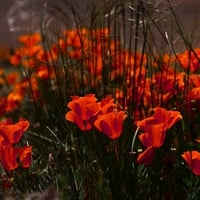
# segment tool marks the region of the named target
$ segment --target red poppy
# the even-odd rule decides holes
[[[187,151],[183,153],[182,156],[182,157],[186,162],[189,167],[195,175],[200,176],[200,152],[196,151]]]
[[[99,106],[97,102],[97,100],[94,94],[89,94],[82,97],[80,97],[76,96],[72,97],[72,101],[68,103],[68,108],[72,110],[65,115],[66,120],[70,121],[76,124],[80,129],[84,131],[86,130],[90,130],[92,127],[94,119],[96,115],[99,110]]]
[[[121,136],[122,130],[123,120],[124,120],[126,116],[123,110],[118,112],[112,112],[102,115],[100,115],[94,123],[95,127],[100,131],[105,134],[105,135],[111,139],[115,139]]]

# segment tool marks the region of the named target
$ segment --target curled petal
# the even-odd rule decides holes
[[[14,148],[10,145],[9,145],[1,149],[0,150],[0,159],[1,163],[5,170],[10,171],[16,169],[18,166],[17,158],[19,154],[19,150],[16,148]]]
[[[144,152],[140,153],[138,157],[137,158],[137,163],[139,164],[143,164],[148,166],[152,164],[154,157],[155,157],[156,149],[152,147],[148,147]]]
[[[19,155],[20,153],[19,158],[19,159],[21,163],[23,168],[27,168],[30,167],[32,159],[32,146],[26,146],[24,147],[23,147],[19,149]]]
[[[200,176],[200,152],[196,151],[186,151],[188,152],[184,152],[182,155],[182,157],[185,161],[189,167],[195,175]]]

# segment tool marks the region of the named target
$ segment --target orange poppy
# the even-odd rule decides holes
[[[68,108],[72,110],[65,115],[66,120],[73,122],[82,130],[84,131],[86,130],[90,130],[92,127],[94,119],[99,109],[99,104],[98,106],[97,100],[94,94],[89,94],[82,97],[80,97],[76,96],[72,97],[72,101],[68,103]]]
[[[1,142],[1,146],[4,146],[10,144],[14,144],[18,143],[22,136],[25,130],[26,131],[28,129],[29,125],[29,121],[22,118],[20,118],[18,122],[14,124],[7,124],[3,122],[0,123],[0,137],[3,138]]]
[[[14,66],[18,66],[21,62],[22,58],[20,54],[20,53],[15,52],[15,54],[10,56],[9,60],[10,64]]]
[[[185,152],[181,155],[183,159],[184,159],[189,167],[195,175],[200,176],[200,152],[193,150],[195,151],[187,151]]]
[[[12,145],[8,145],[1,148],[0,149],[0,159],[1,163],[5,170],[6,169],[8,171],[16,169],[18,166],[17,158],[19,154],[19,152],[17,148],[13,148]]]
[[[148,166],[151,165],[155,156],[156,150],[157,149],[151,146],[149,147],[143,152],[138,155],[137,159],[137,163],[139,164],[143,164]]]
[[[149,125],[152,124],[156,124],[163,123],[163,129],[167,130],[171,128],[176,122],[182,119],[182,117],[179,111],[169,111],[164,108],[158,107],[157,107],[153,109],[154,113],[153,116],[151,116],[143,120],[139,121],[136,122],[137,126],[138,126],[145,131],[147,130]]]
[[[143,164],[148,165],[152,164],[153,160],[155,156],[156,150],[163,145],[166,136],[166,132],[163,129],[163,123],[159,123],[161,124],[154,124],[147,127],[149,128],[148,132],[143,133],[138,136],[143,145],[146,149],[141,153],[138,156],[137,161],[139,164]]]
[[[148,132],[140,134],[139,137],[140,140],[144,146],[144,147],[148,148],[147,147],[151,146],[155,148],[158,148],[162,146],[164,142],[166,135],[166,133],[163,128],[163,124],[162,123],[160,124],[154,124],[149,126],[149,128]]]
[[[32,158],[32,146],[26,146],[19,149],[19,159],[21,164],[23,168],[29,168],[31,164]]]
[[[23,97],[19,92],[15,91],[11,92],[10,92],[7,97],[7,103],[6,110],[7,112],[11,112],[12,111],[20,106],[23,99]]]
[[[155,150],[161,147],[163,144],[165,140],[166,136],[166,131],[172,127],[175,123],[181,119],[182,119],[180,112],[176,111],[169,111],[163,108],[157,107],[153,109],[154,113],[153,115],[143,120],[139,121],[136,122],[136,125],[141,128],[144,132],[138,136],[143,145],[146,149],[145,151],[140,154],[139,155],[137,159],[138,163],[148,164],[147,165],[151,164],[155,155]]]
[[[20,148],[15,148],[10,144],[6,146],[0,148],[0,160],[3,167],[8,171],[15,170],[19,165],[20,162],[23,168],[27,168],[30,167],[32,158],[31,156],[32,152],[32,148],[31,146],[27,146]]]
[[[184,70],[194,73],[198,71],[200,68],[199,57],[200,53],[200,49],[198,48],[191,50],[186,50],[182,53],[177,55],[177,60],[178,62]]]
[[[110,96],[106,96],[108,97],[103,98],[100,103],[100,110],[98,114],[106,114],[110,112],[114,112],[112,111],[118,106],[114,103],[114,99]]]
[[[105,134],[105,135],[111,139],[115,139],[120,137],[122,133],[122,128],[123,122],[126,116],[123,110],[118,112],[112,112],[102,115],[100,115],[94,123],[95,127],[101,132]]]
[[[40,42],[41,40],[41,35],[38,33],[34,33],[32,34],[22,35],[18,38],[21,43],[25,45],[30,47]]]
[[[165,128],[168,129],[169,129],[178,121],[182,119],[182,117],[179,111],[173,111],[169,110],[169,111],[163,108],[157,107],[153,109],[155,113],[154,112],[154,117],[156,120],[157,121],[165,124]]]

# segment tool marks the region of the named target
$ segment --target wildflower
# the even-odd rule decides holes
[[[32,156],[32,146],[24,146],[26,147],[21,147],[19,150],[19,160],[23,168],[29,168],[31,164]]]
[[[185,70],[189,72],[195,73],[196,72],[200,69],[200,65],[199,60],[200,49],[198,48],[191,50],[187,50],[182,53],[178,55],[177,56],[177,60],[180,65],[181,63],[181,67]]]
[[[148,130],[148,126],[152,124],[158,124],[163,123],[163,127],[162,128],[166,130],[170,129],[176,122],[182,119],[182,117],[179,111],[169,111],[163,108],[159,107],[155,107],[153,110],[154,112],[153,116],[151,116],[141,121],[139,121],[136,123],[141,129],[145,131]]]
[[[183,159],[184,159],[189,167],[195,175],[200,176],[200,152],[193,150],[195,151],[187,151],[185,152],[181,155]]]
[[[1,146],[3,145],[14,144],[18,143],[22,136],[25,130],[26,131],[28,129],[29,125],[29,121],[22,118],[20,118],[18,122],[14,124],[10,124],[10,122],[1,122],[0,125],[0,136]]]
[[[72,97],[72,101],[68,103],[68,108],[72,110],[65,115],[66,120],[70,121],[76,124],[80,129],[84,131],[86,130],[90,130],[92,127],[95,115],[96,115],[99,109],[99,105],[97,104],[97,100],[94,94],[89,94],[82,97],[74,96]]]
[[[23,97],[19,92],[15,91],[11,92],[10,92],[7,97],[7,104],[6,111],[10,112],[19,107],[23,99]]]
[[[101,114],[106,114],[110,112],[114,112],[112,111],[118,106],[114,103],[114,99],[110,96],[106,96],[108,97],[103,98],[100,103],[100,109],[98,115]]]
[[[144,164],[148,166],[151,165],[156,154],[156,148],[154,148],[151,146],[149,146],[146,150],[139,154],[137,158],[137,163],[140,164]]]
[[[150,165],[152,162],[156,154],[156,150],[163,145],[166,136],[166,132],[161,128],[163,126],[162,122],[161,124],[157,124],[149,126],[149,128],[148,132],[140,134],[139,137],[140,140],[145,148],[144,152],[140,153],[137,159],[137,161],[139,164],[143,164]]]
[[[0,122],[0,161],[2,165],[7,171],[14,170],[18,167],[20,162],[23,168],[28,168],[31,164],[31,159],[32,147],[30,146],[20,147],[16,147],[15,144],[17,144],[20,140],[25,131],[28,129],[29,125],[29,121],[22,118],[20,118],[18,122],[14,124],[9,120],[5,120],[7,121]]]
[[[95,120],[94,124],[97,129],[103,133],[108,137],[111,139],[115,139],[120,137],[122,132],[122,128],[123,122],[126,116],[123,110],[118,112],[112,112],[105,114],[101,115]]]
[[[41,40],[41,35],[38,33],[34,33],[32,34],[22,35],[18,38],[21,43],[25,45],[30,47],[40,42]]]
[[[10,171],[16,169],[18,166],[17,158],[19,153],[18,149],[13,147],[12,145],[6,145],[8,146],[1,147],[0,150],[0,159],[1,163],[5,170]]]
[[[6,170],[8,171],[15,170],[19,165],[20,162],[23,168],[27,168],[30,167],[31,163],[32,146],[27,146],[19,148],[16,148],[10,144],[6,146],[0,148],[0,159],[1,163]]]
[[[158,107],[154,108],[154,112],[153,116],[151,116],[143,120],[136,123],[138,127],[139,127],[145,132],[141,134],[140,133],[139,138],[146,150],[140,154],[139,155],[137,159],[137,163],[142,163],[147,165],[151,164],[155,155],[155,151],[162,146],[165,140],[166,136],[166,131],[170,129],[175,123],[181,119],[182,119],[180,112],[176,111],[169,111],[163,108]]]

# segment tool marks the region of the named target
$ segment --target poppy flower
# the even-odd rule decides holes
[[[151,146],[149,146],[146,150],[139,154],[137,158],[137,163],[139,164],[143,164],[148,166],[151,165],[156,154],[156,148],[154,148]]]
[[[24,169],[30,167],[31,163],[32,146],[27,146],[19,148],[14,147],[10,144],[1,148],[0,149],[0,160],[3,167],[8,171],[15,170],[19,165],[19,161]]]
[[[10,64],[14,66],[18,66],[21,62],[21,58],[22,60],[20,53],[16,52],[15,53],[15,54],[10,56],[9,60]]]
[[[160,124],[156,124],[149,126],[149,131],[141,134],[139,135],[139,139],[142,143],[145,148],[146,148],[143,152],[139,154],[137,158],[137,162],[140,164],[151,165],[156,154],[156,150],[163,145],[166,136],[166,132],[162,129],[163,124],[162,123]]]
[[[165,140],[167,130],[171,128],[175,123],[181,119],[182,119],[180,112],[176,111],[169,111],[163,108],[157,107],[153,109],[154,113],[153,115],[143,120],[139,121],[136,122],[137,126],[141,128],[144,132],[138,136],[140,140],[145,148],[144,152],[140,153],[137,159],[137,162],[149,165],[152,162],[155,155],[155,151],[162,146]]]
[[[31,46],[30,47],[40,42],[41,40],[41,35],[38,33],[35,33],[31,34],[23,35],[19,36],[18,40],[23,44],[27,46]]]
[[[176,122],[182,119],[181,113],[177,111],[173,111],[169,110],[169,111],[164,108],[158,107],[156,107],[153,109],[154,113],[153,115],[143,120],[139,121],[136,122],[136,125],[140,127],[142,130],[147,131],[149,125],[152,124],[157,124],[162,123],[163,125],[163,129],[167,130],[171,128]]]
[[[70,121],[76,124],[80,129],[84,131],[86,130],[90,130],[92,127],[94,119],[99,109],[99,104],[98,106],[97,100],[94,94],[89,94],[82,97],[80,97],[76,96],[72,97],[72,101],[68,103],[68,108],[72,110],[68,112],[67,113],[65,116],[66,120]]]
[[[12,91],[14,92],[10,92],[7,97],[7,102],[6,111],[9,112],[13,111],[13,110],[18,108],[21,104],[23,99],[23,95],[16,91]]]
[[[1,163],[5,170],[10,171],[16,169],[18,166],[17,158],[19,154],[19,152],[17,148],[14,148],[11,144],[6,146],[5,146],[2,148],[0,148],[0,159]]]
[[[29,125],[29,121],[22,118],[20,118],[18,122],[14,124],[7,124],[3,122],[0,123],[0,137],[2,138],[1,145],[5,146],[6,145],[10,144],[14,144],[18,143],[22,136],[25,130],[26,131],[28,129]]]
[[[31,164],[32,158],[32,146],[26,146],[19,149],[19,159],[21,164],[23,168],[29,168]]]
[[[114,103],[114,99],[110,96],[106,96],[108,97],[103,98],[100,103],[100,109],[98,114],[106,114],[112,112],[113,112],[113,110],[118,106]]]
[[[111,139],[115,139],[120,137],[122,132],[122,128],[123,122],[126,116],[123,110],[118,112],[112,112],[102,115],[100,115],[94,123],[95,127],[101,132],[105,134],[105,135]]]
[[[143,133],[139,135],[139,138],[142,143],[145,146],[143,147],[147,147],[151,146],[155,148],[158,148],[162,146],[164,142],[166,135],[166,131],[164,131],[163,126],[163,124],[161,123],[159,124],[154,124],[149,126],[149,128],[148,132]]]
[[[200,176],[200,152],[193,150],[195,151],[187,151],[185,152],[181,155],[182,157],[186,162],[189,167],[195,175]]]

